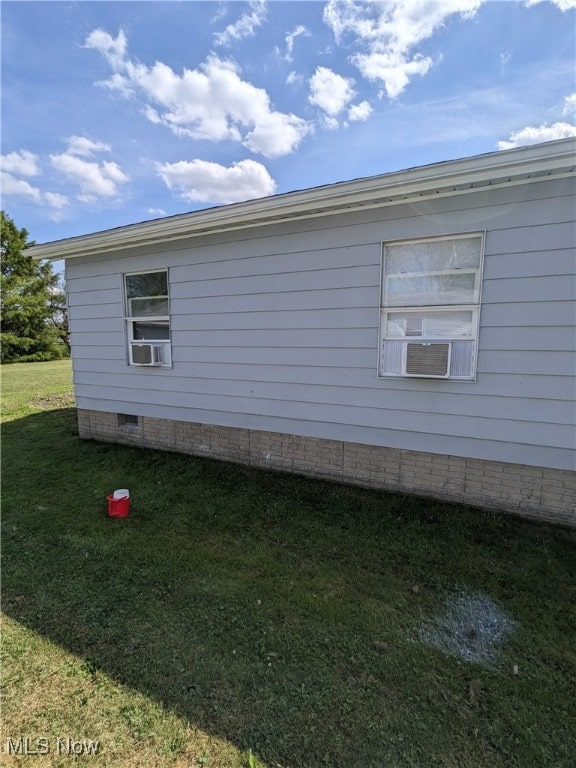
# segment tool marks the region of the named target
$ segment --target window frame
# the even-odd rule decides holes
[[[136,270],[122,273],[122,285],[124,321],[126,344],[126,364],[131,367],[146,368],[172,368],[172,349],[170,302],[170,284],[168,267],[163,268]],[[131,309],[127,286],[127,278],[139,275],[156,274],[161,273],[166,274],[166,296],[134,297],[132,298],[163,298],[167,299],[168,315],[135,316],[130,314]],[[167,339],[139,339],[135,337],[135,324],[140,323],[167,323]],[[135,362],[133,358],[133,346],[149,344],[153,347],[162,347],[163,353],[163,361],[147,363]]]
[[[378,366],[377,375],[379,379],[419,379],[441,381],[476,382],[478,348],[485,248],[485,230],[412,238],[405,238],[381,242],[380,282],[379,332]],[[411,273],[394,273],[386,274],[386,249],[392,246],[418,244],[429,242],[450,241],[478,238],[480,251],[478,268],[472,269],[468,267],[452,269],[433,269],[426,271]],[[474,301],[469,303],[452,303],[407,305],[388,302],[388,282],[391,277],[401,277],[437,275],[464,274],[475,273],[473,296]],[[409,344],[429,344],[449,342],[451,351],[454,343],[468,344],[472,346],[469,375],[454,375],[449,370],[446,376],[406,373],[406,357]],[[388,332],[388,316],[392,314],[418,314],[439,315],[446,312],[471,312],[471,329],[470,336],[413,335],[391,336]],[[401,371],[384,372],[384,350],[387,342],[402,344],[401,361]]]

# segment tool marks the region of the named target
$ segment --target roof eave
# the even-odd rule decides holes
[[[559,141],[502,151],[344,182],[228,205],[216,207],[156,220],[139,223],[31,247],[27,252],[35,259],[64,259],[95,255],[222,232],[263,226],[283,221],[331,215],[363,208],[381,207],[398,203],[469,192],[489,186],[493,188],[539,180],[552,176],[556,178],[573,174],[576,154],[576,139],[565,139]]]

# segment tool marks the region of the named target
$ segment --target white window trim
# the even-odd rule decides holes
[[[471,383],[476,381],[481,302],[485,248],[485,229],[468,232],[436,236],[385,241],[381,241],[379,343],[377,377],[382,380],[395,379],[417,379]],[[417,306],[391,305],[385,304],[387,281],[390,277],[408,277],[406,273],[385,275],[385,255],[387,246],[398,245],[407,245],[427,242],[452,241],[471,237],[480,237],[480,262],[477,270],[464,269],[452,270],[437,270],[419,273],[409,273],[409,276],[417,276],[473,272],[477,275],[474,290],[474,303],[468,304],[418,305]],[[449,375],[445,377],[435,376],[424,376],[397,372],[389,373],[383,371],[384,342],[395,342],[404,344],[403,357],[405,361],[407,345],[411,343],[467,343],[473,345],[470,376]],[[413,336],[399,337],[386,335],[388,314],[398,313],[453,312],[472,311],[472,333],[470,337],[451,337]]]
[[[172,355],[171,351],[172,345],[170,307],[170,284],[168,267],[158,269],[146,269],[127,272],[121,275],[124,313],[124,320],[127,352],[126,357],[126,364],[131,367],[146,368],[172,368]],[[129,314],[128,307],[129,301],[126,286],[126,278],[132,276],[153,273],[166,273],[167,296],[149,298],[167,298],[169,315],[149,316],[133,316]],[[168,322],[168,339],[134,339],[134,326],[136,322],[154,322],[163,321]],[[150,345],[152,362],[148,364],[133,361],[133,346]],[[154,347],[162,348],[162,362],[154,362]]]

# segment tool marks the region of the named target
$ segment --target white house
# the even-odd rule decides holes
[[[568,139],[440,163],[141,223],[33,247],[34,258],[65,259],[76,396],[81,437],[167,449],[516,512],[527,517],[576,525],[575,502],[576,281],[575,276],[575,139]]]

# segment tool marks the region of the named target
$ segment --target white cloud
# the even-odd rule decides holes
[[[1,171],[1,183],[3,196],[23,197],[39,205],[46,206],[53,210],[60,210],[69,204],[68,198],[58,193],[46,192],[35,186],[31,185],[28,181],[18,178],[7,172]]]
[[[91,202],[102,197],[115,197],[120,192],[120,186],[128,181],[128,177],[115,162],[106,161],[100,162],[84,159],[98,152],[110,152],[111,147],[103,142],[93,140],[84,136],[72,136],[67,139],[67,148],[65,153],[49,155],[52,166],[80,188],[81,193],[77,198],[82,202]]]
[[[66,152],[50,155],[50,162],[53,168],[60,172],[66,179],[79,187],[80,193],[76,198],[81,202],[93,202],[99,198],[110,198],[119,194],[120,186],[128,181],[128,177],[115,162],[87,160],[98,152],[110,152],[109,144],[86,137],[73,135],[66,140]],[[9,154],[2,158],[2,182],[3,194],[22,197],[60,214],[63,209],[70,204],[69,197],[58,192],[46,191],[32,184],[18,176],[35,176],[39,174],[38,157],[32,153],[25,150]]]
[[[129,78],[117,72],[116,71],[108,80],[97,82],[96,84],[117,93],[125,98],[129,98],[133,96],[135,92],[134,87]]]
[[[60,217],[60,212],[69,204],[68,198],[60,193],[45,191],[39,187],[31,184],[20,176],[34,177],[39,175],[38,156],[26,150],[21,150],[1,157],[1,185],[3,197],[20,197],[28,200],[51,211],[50,218]]]
[[[87,157],[92,155],[97,152],[110,152],[110,146],[102,142],[96,141],[84,136],[72,136],[67,139],[67,152],[74,155]]]
[[[25,197],[39,204],[42,200],[42,195],[41,190],[33,186],[27,181],[17,178],[7,172],[1,171],[2,189],[3,196],[18,196]]]
[[[557,6],[563,12],[576,8],[576,0],[549,0],[553,5]],[[526,0],[526,6],[530,7],[540,3],[548,0]]]
[[[292,61],[292,55],[294,46],[294,42],[297,37],[302,36],[310,36],[311,34],[309,30],[303,25],[299,25],[290,33],[286,35],[286,53],[284,58],[288,61]]]
[[[376,3],[369,0],[329,0],[324,9],[324,21],[332,30],[338,44],[350,35],[362,50],[351,58],[366,79],[382,83],[388,97],[393,100],[404,90],[414,76],[427,74],[434,61],[415,50],[419,44],[431,37],[452,14],[459,14],[465,17],[472,17],[484,0],[382,0]]]
[[[162,124],[162,119],[158,112],[154,108],[149,105],[147,105],[143,108],[142,113],[145,118],[154,124]]]
[[[369,80],[380,81],[384,83],[386,93],[390,99],[394,99],[401,94],[415,75],[426,75],[433,63],[431,57],[423,57],[417,54],[411,61],[404,60],[393,53],[373,53],[367,55],[359,55],[355,57],[355,61],[363,76]]]
[[[45,192],[43,194],[45,200],[51,208],[59,210],[65,207],[69,204],[69,200],[66,196],[59,193]]]
[[[354,81],[337,74],[331,70],[325,67],[319,66],[310,80],[310,93],[308,100],[310,103],[318,106],[330,117],[335,117],[354,98],[355,94],[353,87]]]
[[[266,4],[265,0],[252,0],[249,3],[250,12],[242,14],[238,21],[233,24],[228,25],[224,31],[219,33],[214,33],[215,43],[218,45],[229,46],[236,41],[248,37],[254,36],[256,28],[262,24],[266,16]]]
[[[96,40],[93,33],[88,38],[85,46],[100,50],[116,71],[110,79],[101,84],[122,95],[142,96],[145,100],[143,111],[146,117],[153,122],[167,127],[178,136],[215,141],[241,142],[252,151],[268,157],[275,157],[291,153],[312,127],[303,119],[293,114],[283,113],[273,109],[266,91],[242,79],[236,63],[212,55],[195,70],[184,69],[181,76],[161,61],[149,67],[126,58],[119,59],[115,52],[126,49],[124,43],[99,30]],[[109,50],[115,51],[110,57]]]
[[[565,97],[564,102],[564,106],[562,112],[563,116],[572,116],[576,121],[576,93],[573,93]]]
[[[294,116],[274,111],[263,111],[252,130],[247,133],[243,144],[253,152],[269,158],[286,155],[292,152],[300,142],[303,136],[311,132],[311,127],[301,119]]]
[[[291,71],[288,75],[286,79],[286,84],[290,85],[302,82],[304,79],[303,75],[298,74],[294,71]]]
[[[348,113],[348,119],[351,121],[366,121],[372,112],[372,108],[368,101],[364,101],[356,105],[353,105],[349,108]]]
[[[68,180],[79,187],[82,194],[79,198],[83,202],[90,202],[97,197],[115,197],[120,191],[120,185],[126,183],[129,179],[117,164],[106,161],[100,163],[83,159],[69,152],[64,152],[59,155],[50,155],[50,161],[55,169],[64,175]]]
[[[340,124],[337,118],[324,114],[322,117],[322,127],[328,130],[335,130],[339,128]]]
[[[0,156],[0,168],[5,171],[11,174],[15,174],[21,176],[33,177],[39,174],[38,162],[38,156],[26,150],[21,150],[18,152],[12,152],[6,155]]]
[[[193,201],[227,204],[270,195],[274,193],[276,185],[265,167],[260,163],[247,159],[226,167],[216,163],[199,160],[189,162],[183,161],[175,163],[157,164],[158,173],[170,189],[189,202]]]
[[[102,29],[97,29],[92,31],[85,40],[84,47],[97,50],[105,57],[113,69],[117,69],[122,68],[126,55],[127,47],[127,39],[123,30],[120,30],[118,36],[114,38]]]
[[[538,126],[528,126],[512,134],[508,140],[499,141],[497,145],[499,150],[510,149],[521,146],[576,136],[576,126],[563,122],[557,122],[549,126],[545,124]]]

